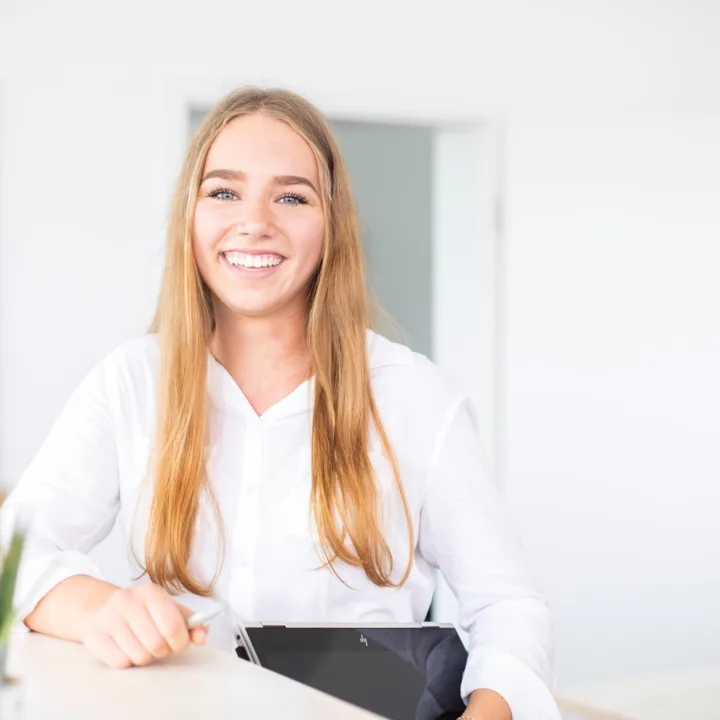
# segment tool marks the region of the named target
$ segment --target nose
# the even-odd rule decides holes
[[[272,233],[272,214],[266,203],[259,199],[254,200],[248,198],[239,203],[239,214],[236,222],[235,229],[238,234],[252,240],[260,240],[270,237]]]

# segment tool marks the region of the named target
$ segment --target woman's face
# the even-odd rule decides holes
[[[304,309],[308,284],[321,259],[325,222],[319,194],[319,173],[314,155],[308,143],[284,122],[258,114],[235,118],[216,138],[207,156],[194,213],[193,234],[193,252],[201,275],[221,305],[238,315],[250,317],[269,316],[297,308]]]

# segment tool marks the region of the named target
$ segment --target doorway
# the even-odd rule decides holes
[[[381,332],[429,357],[433,356],[433,279],[432,275],[433,233],[433,128],[426,126],[371,122],[335,121],[332,125],[349,172],[357,208],[370,288],[380,308],[377,320]]]

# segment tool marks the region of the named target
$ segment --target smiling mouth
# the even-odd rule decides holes
[[[222,253],[225,260],[234,267],[250,270],[255,270],[275,267],[281,264],[286,259],[282,256],[274,253],[260,254],[252,254],[235,251],[229,251]]]

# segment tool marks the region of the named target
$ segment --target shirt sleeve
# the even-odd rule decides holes
[[[449,413],[439,438],[430,467],[425,500],[421,512],[418,549],[422,556],[441,571],[459,602],[459,624],[469,635],[468,662],[464,673],[461,692],[466,702],[475,689],[490,689],[502,695],[511,708],[513,720],[560,720],[560,714],[552,695],[554,639],[550,613],[541,595],[533,586],[518,543],[511,530],[499,496],[484,468],[484,457],[469,404],[464,400],[456,403]]]
[[[64,579],[80,574],[102,579],[101,572],[85,554],[110,533],[119,509],[119,490],[115,427],[111,410],[112,369],[106,360],[87,376],[68,402],[37,455],[0,509],[0,527],[3,547],[7,546],[15,523],[21,522],[29,527],[15,592],[15,605],[22,611],[18,621],[24,620],[43,596]],[[19,621],[16,629],[27,629]]]

